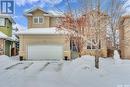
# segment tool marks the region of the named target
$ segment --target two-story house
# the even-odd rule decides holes
[[[65,58],[70,58],[70,43],[65,41],[65,36],[64,32],[58,31],[57,30],[56,25],[58,21],[56,20],[59,20],[60,16],[55,16],[49,13],[44,11],[42,8],[38,7],[31,9],[27,11],[26,11],[24,15],[25,15],[28,21],[28,29],[26,31],[22,31],[17,33],[19,35],[20,43],[20,49],[19,53],[20,57],[25,58],[23,59],[36,60],[61,60]]]
[[[12,38],[12,24],[15,23],[11,16],[7,15],[2,15],[1,13],[0,18],[0,55],[6,55],[11,56],[11,48],[12,50],[14,40]]]
[[[70,59],[78,56],[80,54],[74,53],[72,52],[76,50],[72,48],[76,47],[74,46],[76,45],[72,44],[73,42],[71,38],[70,37],[70,41],[66,41],[66,32],[68,35],[68,32],[66,31],[59,31],[59,28],[57,31],[57,23],[60,22],[60,19],[65,17],[61,16],[57,16],[44,11],[42,8],[37,7],[32,9],[31,9],[25,12],[24,14],[26,17],[28,21],[28,29],[25,31],[21,31],[17,33],[19,35],[20,43],[20,47],[19,56],[24,59],[35,60],[60,60],[66,58]],[[102,36],[104,38],[101,38],[100,43],[100,50],[101,48],[100,56],[105,57],[107,57],[107,49],[106,42],[104,34],[106,33],[102,32],[103,33]],[[93,48],[93,45],[88,43],[85,47],[81,54],[82,55],[95,55],[95,48]],[[88,40],[88,36],[87,39],[85,40]],[[79,48],[76,49],[80,50]],[[93,32],[92,30],[91,33]],[[88,42],[90,42],[89,40]],[[106,16],[105,17],[106,19]]]

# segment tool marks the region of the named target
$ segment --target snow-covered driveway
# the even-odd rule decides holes
[[[5,56],[1,56],[3,57],[0,57],[0,87],[130,87],[130,62],[129,60],[125,60],[123,61],[119,64],[115,64],[113,60],[114,59],[101,59],[100,62],[100,69],[98,70],[94,68],[94,58],[90,56],[86,56],[72,61],[67,62],[65,61],[53,62],[55,61],[49,62],[51,61],[23,61],[13,60]]]
[[[10,62],[2,64],[1,63],[0,72],[0,87],[54,87],[52,86],[56,85],[56,87],[67,87],[65,86],[69,83],[66,84],[63,80],[62,75],[60,75],[60,74],[62,67],[62,63],[54,62],[47,62],[47,61],[45,62],[41,61],[43,62],[35,61],[26,61],[22,62],[18,61],[10,61]]]

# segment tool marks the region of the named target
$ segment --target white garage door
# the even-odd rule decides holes
[[[28,48],[28,59],[35,60],[58,60],[63,59],[63,46],[61,45],[29,45]]]

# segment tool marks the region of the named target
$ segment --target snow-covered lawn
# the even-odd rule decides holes
[[[103,59],[102,57],[100,60],[100,69],[98,70],[94,68],[94,57],[90,56],[84,56],[80,58],[76,59],[72,61],[62,61],[56,62],[52,61],[20,61],[10,58],[9,58],[6,56],[0,56],[0,87],[130,87],[130,61],[128,60],[121,60],[121,62],[119,63],[115,63],[113,59],[109,58]]]

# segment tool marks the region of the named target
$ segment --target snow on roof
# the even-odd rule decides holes
[[[50,10],[51,11],[47,11],[50,13],[55,17],[65,17],[64,13],[62,12]]]
[[[5,39],[9,37],[0,31],[0,38],[1,38]]]
[[[5,34],[0,31],[0,38],[5,39],[11,41],[18,41],[18,38],[14,35],[11,36],[13,37],[9,37]]]
[[[24,15],[27,16],[32,16],[31,12],[33,12],[37,10],[40,10],[45,13],[43,14],[44,16],[57,17],[64,17],[63,13],[55,12],[54,11],[48,12],[44,11],[43,8],[39,7],[35,7],[31,9],[30,9],[26,11],[25,11]]]
[[[52,28],[31,28],[25,31],[20,31],[15,34],[21,35],[22,34],[28,35],[35,34],[39,34],[52,35],[56,35],[60,34],[64,35],[64,34],[68,32],[66,30],[66,32],[62,30],[63,31],[58,31],[60,30],[55,27],[50,27]]]
[[[40,7],[34,7],[30,9],[25,12],[26,13],[30,13],[36,10],[40,10],[48,14],[46,11],[45,11]]]
[[[15,21],[14,20],[10,15],[0,14],[0,17],[4,18],[8,18],[11,22],[15,24]]]
[[[129,16],[130,18],[130,11],[126,12],[121,16],[124,17],[128,17]]]
[[[31,12],[33,12],[37,10],[40,10],[46,14],[50,14],[49,13],[45,11],[40,7],[34,7],[24,12],[24,15],[27,16],[31,16]]]
[[[15,35],[12,35],[12,37],[8,37],[6,40],[12,41],[16,41],[17,43],[18,39]]]

